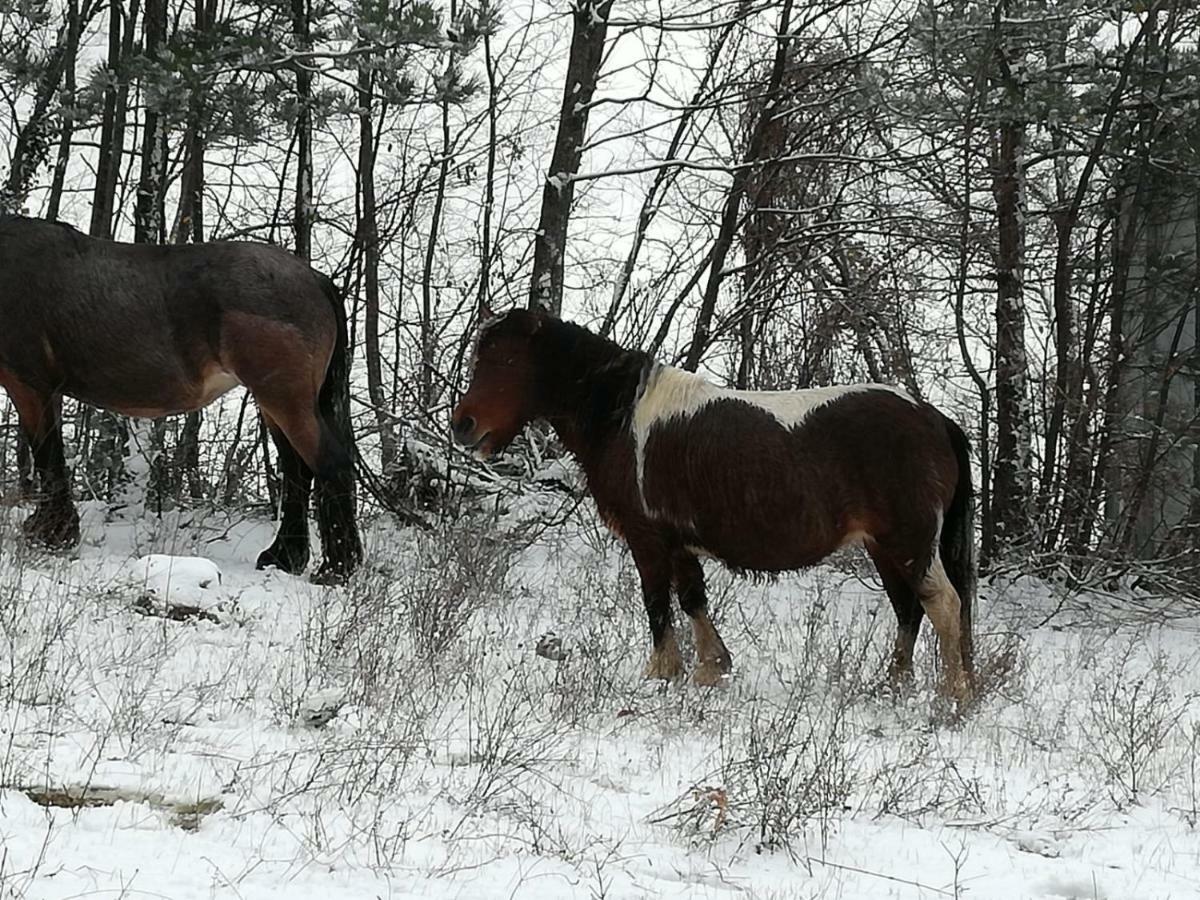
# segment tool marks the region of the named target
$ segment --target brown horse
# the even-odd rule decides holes
[[[7,215],[0,218],[0,382],[13,401],[34,454],[41,489],[36,511],[24,524],[26,535],[51,547],[73,546],[79,540],[79,518],[71,498],[61,431],[61,400],[64,395],[129,416],[152,417],[200,409],[239,383],[252,392],[276,444],[284,480],[281,525],[273,544],[258,557],[258,566],[301,572],[309,559],[308,504],[314,473],[317,481],[318,523],[326,557],[317,577],[328,580],[344,577],[360,563],[362,551],[356,526],[347,366],[347,335],[344,309],[332,282],[289,253],[269,245],[239,242],[176,246],[132,245],[90,238],[64,224]]]
[[[580,463],[602,519],[628,544],[640,577],[654,645],[645,676],[669,679],[682,675],[683,665],[672,626],[671,591],[691,621],[699,660],[695,682],[714,685],[731,669],[731,656],[708,616],[700,556],[713,557],[736,571],[774,573],[812,565],[847,543],[862,542],[876,565],[900,623],[890,670],[895,678],[909,676],[921,619],[928,615],[939,637],[943,660],[943,689],[958,698],[966,695],[972,670],[971,606],[975,588],[969,448],[961,429],[937,410],[892,387],[876,384],[787,392],[741,392],[721,388],[541,312],[514,310],[481,328],[470,388],[453,413],[452,428],[457,441],[485,456],[501,451],[531,420],[545,419]]]

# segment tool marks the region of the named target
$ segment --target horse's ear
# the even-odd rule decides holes
[[[496,315],[487,299],[481,299],[479,305],[479,318],[481,323],[487,322],[495,318]]]

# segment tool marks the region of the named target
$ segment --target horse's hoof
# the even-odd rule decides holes
[[[47,512],[39,507],[23,524],[23,531],[27,539],[51,550],[61,550],[75,547],[80,541],[79,515],[73,510],[66,512]]]
[[[329,565],[326,561],[309,577],[312,584],[335,587],[345,585],[349,578],[349,574],[339,567]]]
[[[722,686],[727,682],[727,678],[732,670],[731,661],[724,659],[717,660],[704,660],[695,670],[692,677],[693,683],[699,686],[708,687]]]
[[[915,677],[911,665],[907,667],[899,667],[894,664],[889,667],[887,675],[877,681],[869,691],[876,696],[896,699],[911,695],[915,688]]]
[[[261,552],[256,562],[256,569],[276,568],[288,574],[297,574],[303,571],[308,562],[308,553],[291,551],[285,548],[274,545]]]
[[[974,690],[966,678],[960,676],[956,678],[944,678],[938,686],[938,693],[944,699],[952,702],[959,708],[965,707],[974,697]]]
[[[682,677],[684,673],[684,665],[676,647],[673,652],[669,651],[661,652],[656,649],[652,654],[644,670],[643,677],[647,680],[654,680],[673,681]]]

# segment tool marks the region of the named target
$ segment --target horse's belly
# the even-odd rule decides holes
[[[62,392],[81,401],[127,416],[137,418],[156,418],[195,411],[208,405],[240,383],[236,377],[224,370],[213,368],[198,377],[180,376],[129,378],[118,385],[66,384]]]
[[[712,558],[736,570],[770,573],[791,571],[815,565],[846,543],[862,540],[862,531],[823,527],[794,510],[778,511],[768,518],[750,514],[728,516],[714,519],[700,515],[694,529],[685,542],[693,552]]]
[[[767,546],[755,548],[709,542],[717,545],[713,547],[702,541],[688,546],[692,552],[715,560],[736,571],[771,573],[787,572],[815,565],[828,556],[837,547],[789,546]]]

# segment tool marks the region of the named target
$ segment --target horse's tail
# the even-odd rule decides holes
[[[350,352],[347,317],[343,298],[332,280],[319,273],[315,273],[321,288],[333,310],[336,323],[336,334],[335,343],[326,374],[319,393],[319,406],[322,413],[346,457],[338,463],[352,466],[355,452],[355,445],[350,412]]]
[[[332,280],[319,273],[315,273],[321,288],[331,305],[336,320],[336,335],[334,347],[318,397],[318,403],[322,419],[333,434],[337,447],[334,465],[336,472],[330,479],[319,479],[317,483],[318,524],[325,553],[324,567],[331,576],[344,577],[354,570],[362,560],[363,551],[357,527],[354,463],[357,453],[350,412],[350,349],[347,317],[343,298]]]
[[[964,667],[968,673],[973,672],[973,650],[972,615],[977,587],[977,579],[974,526],[975,508],[971,474],[970,446],[967,437],[957,423],[943,416],[947,433],[957,462],[958,478],[950,505],[945,512],[940,539],[939,553],[945,570],[961,601],[961,648]]]

